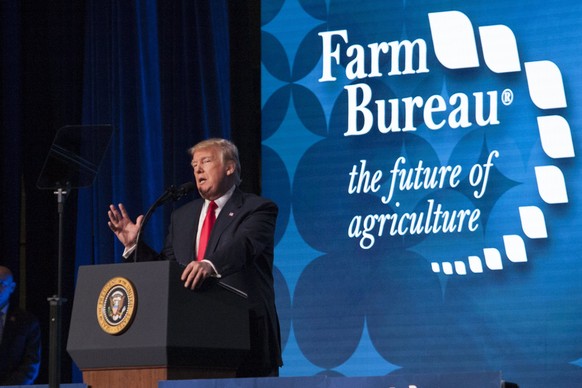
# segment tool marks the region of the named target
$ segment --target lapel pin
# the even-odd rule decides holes
[[[233,211],[232,213],[231,211],[229,214],[230,217],[233,217],[234,215]]]

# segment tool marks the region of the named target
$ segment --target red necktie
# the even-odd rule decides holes
[[[200,236],[198,250],[197,261],[203,260],[210,235],[212,229],[216,219],[215,212],[217,206],[215,202],[211,201],[209,204],[205,218],[203,224]]]

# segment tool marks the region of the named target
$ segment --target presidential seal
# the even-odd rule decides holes
[[[128,279],[121,277],[115,277],[108,281],[103,287],[98,298],[97,309],[97,319],[100,327],[107,333],[113,335],[121,334],[129,328],[135,314],[137,303],[136,293],[133,285]]]

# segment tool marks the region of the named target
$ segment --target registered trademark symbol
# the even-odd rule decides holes
[[[502,92],[501,96],[501,100],[503,104],[507,106],[511,104],[513,100],[513,93],[511,89],[506,89]]]

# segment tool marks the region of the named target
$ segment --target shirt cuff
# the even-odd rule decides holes
[[[135,243],[134,245],[128,248],[126,247],[122,255],[124,259],[128,259],[135,250],[137,246]]]
[[[211,266],[214,272],[215,273],[211,276],[217,278],[221,278],[221,276],[216,269],[216,268],[212,262],[208,260],[205,259],[200,261],[204,262],[209,263]]]

